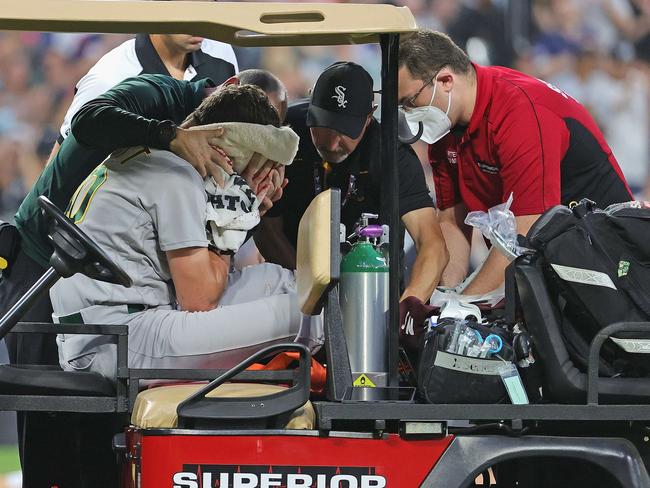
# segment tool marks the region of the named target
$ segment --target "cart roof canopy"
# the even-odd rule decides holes
[[[5,3],[0,11],[0,30],[121,33],[188,33],[241,46],[320,45],[378,43],[379,34],[388,33],[408,34],[417,27],[409,8],[389,5],[300,3],[242,3],[191,1],[168,1],[164,2],[97,0],[20,0]]]

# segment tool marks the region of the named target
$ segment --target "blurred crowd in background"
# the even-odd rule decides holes
[[[409,6],[420,26],[447,32],[477,63],[510,66],[548,81],[586,105],[601,127],[631,186],[639,198],[650,199],[649,168],[650,122],[650,0],[405,0],[392,3]],[[115,35],[3,32],[0,36],[0,220],[10,220],[26,192],[38,176],[47,160],[78,80],[103,54],[132,36]],[[336,60],[353,60],[363,65],[373,76],[379,89],[380,56],[376,45],[333,47],[269,48],[236,48],[240,69],[263,67],[277,74],[287,86],[291,100],[306,96],[321,70]],[[420,147],[424,168],[424,153]]]

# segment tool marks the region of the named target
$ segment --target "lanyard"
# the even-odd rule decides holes
[[[332,170],[332,165],[326,161],[322,161],[322,164],[314,166],[314,190],[316,195],[329,188],[327,185],[327,177]],[[348,182],[346,191],[342,201],[341,206],[345,206],[350,196],[357,193],[356,180],[356,176],[351,174],[348,177]],[[322,177],[321,174],[321,168],[322,170]]]

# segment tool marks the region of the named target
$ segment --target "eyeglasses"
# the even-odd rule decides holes
[[[415,107],[415,100],[419,97],[423,90],[433,82],[436,78],[439,72],[436,72],[431,78],[430,80],[423,84],[417,92],[412,96],[404,100],[404,102],[398,107],[401,109],[407,111]]]
[[[425,88],[431,84],[436,78],[440,73],[443,70],[444,66],[436,71],[429,81],[428,81],[423,85],[420,88],[414,95],[406,99],[402,104],[396,107],[407,112],[415,107],[415,102]]]

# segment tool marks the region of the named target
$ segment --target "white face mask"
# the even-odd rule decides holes
[[[437,86],[437,82],[434,82],[434,88],[431,100],[428,106],[418,107],[408,110],[402,110],[410,129],[413,134],[417,134],[419,127],[419,122],[423,123],[423,132],[420,139],[428,144],[433,144],[450,132],[451,126],[451,121],[448,116],[451,104],[451,92],[449,92],[448,105],[446,112],[436,107],[431,105],[435,96]]]

